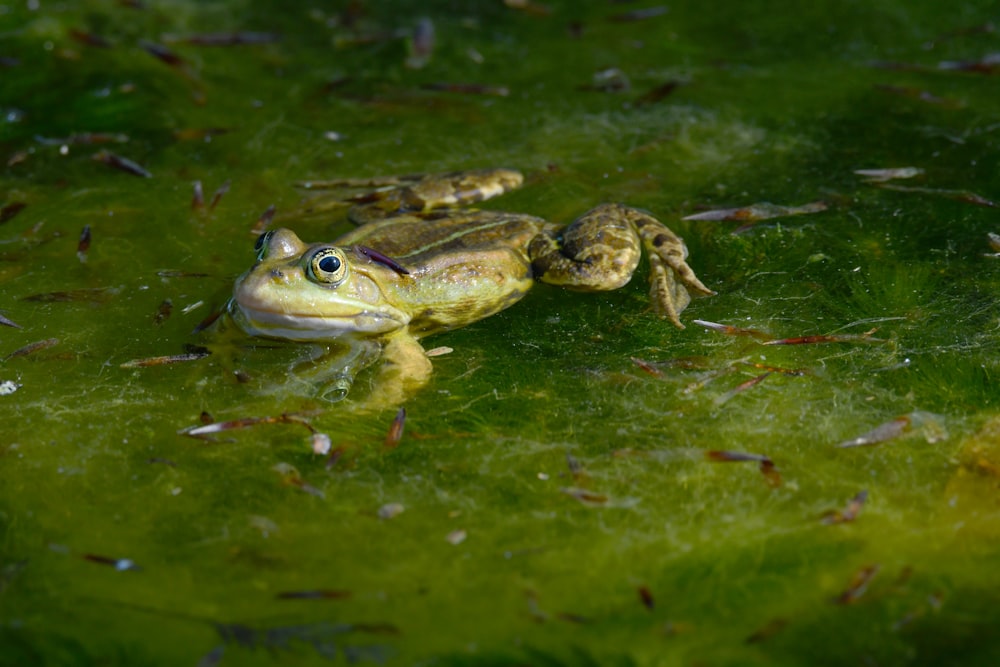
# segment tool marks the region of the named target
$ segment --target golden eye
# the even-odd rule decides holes
[[[347,276],[347,262],[343,252],[336,248],[324,248],[315,252],[309,262],[308,269],[310,278],[317,282],[334,286],[339,285]]]

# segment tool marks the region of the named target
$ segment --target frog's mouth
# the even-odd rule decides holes
[[[337,316],[280,311],[262,307],[234,298],[229,301],[229,313],[236,324],[249,335],[300,341],[316,341],[342,339],[353,336],[369,337],[383,335],[401,328],[407,324],[408,318],[401,312],[391,308],[376,310],[354,306],[345,308]]]

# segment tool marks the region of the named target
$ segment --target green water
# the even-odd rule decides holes
[[[719,3],[675,2],[641,21],[610,20],[651,3],[545,2],[546,14],[489,3],[149,2],[49,2],[0,4],[0,206],[27,204],[0,226],[0,312],[22,328],[0,327],[0,356],[53,337],[58,344],[2,361],[0,376],[21,386],[0,402],[0,665],[396,664],[453,665],[988,665],[999,660],[1000,512],[996,313],[1000,268],[986,235],[1000,229],[997,209],[954,197],[957,190],[1000,202],[1000,108],[995,73],[952,69],[948,63],[981,61],[997,50],[992,3]],[[270,204],[303,238],[319,241],[347,228],[342,211],[295,219],[296,180],[489,167],[521,168],[530,184],[490,205],[565,221],[601,201],[621,201],[650,210],[686,239],[695,271],[719,295],[692,303],[678,332],[650,313],[643,275],[620,292],[572,295],[544,285],[501,315],[424,342],[455,350],[434,360],[433,381],[407,401],[405,434],[397,449],[382,446],[396,410],[357,412],[372,376],[361,375],[351,402],[328,406],[279,381],[288,351],[223,344],[191,329],[228,298],[233,278],[253,262],[251,227]],[[220,420],[302,413],[344,453],[333,465],[312,452],[309,432],[298,424],[263,424],[227,433],[214,444],[183,436],[204,411]],[[738,222],[682,221],[687,214],[766,201],[792,206],[821,200],[830,207],[823,213],[765,221],[737,233]],[[703,329],[693,319],[749,328],[781,338],[828,334],[882,338],[779,347]],[[406,35],[426,16],[437,35],[428,64],[408,69]],[[173,37],[234,32],[274,33],[278,41],[217,47],[172,41]],[[835,447],[903,415],[916,415],[903,436],[872,447]],[[866,183],[853,170],[917,166],[925,173],[890,190]],[[192,343],[216,352],[198,361],[140,369],[121,368],[129,360],[182,353]],[[782,477],[769,483],[755,462],[711,463],[709,449],[766,454]],[[821,518],[864,490],[868,498],[854,522],[830,525]],[[153,175],[143,179],[91,159],[102,148],[135,161]],[[191,211],[193,181],[211,194],[227,180],[232,184],[213,211]],[[127,142],[95,145],[45,141],[87,132],[122,133]],[[593,91],[595,74],[612,67],[628,78],[626,91]],[[170,67],[140,47],[141,39],[167,44],[185,63]],[[425,88],[443,82],[507,88],[506,96]],[[802,369],[800,376],[776,372],[744,391],[733,391],[768,368]],[[639,101],[669,80],[682,84],[661,100]],[[83,226],[93,231],[85,263],[76,254]],[[25,298],[86,289],[66,302]],[[107,49],[73,36],[73,29],[109,40]],[[660,376],[644,372],[632,358],[660,364]],[[395,502],[403,513],[380,519],[379,510]],[[117,558],[142,568],[119,571]]]

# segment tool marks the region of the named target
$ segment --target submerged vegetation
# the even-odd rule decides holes
[[[823,2],[790,10],[776,2],[733,3],[723,12],[692,1],[666,5],[510,0],[457,8],[452,2],[44,1],[0,3],[0,403],[0,665],[183,665],[372,663],[458,665],[888,664],[995,665],[1000,522],[997,372],[1000,205],[998,59],[991,3]],[[462,329],[427,338],[434,376],[399,409],[357,410],[375,375],[363,372],[347,400],[334,404],[315,397],[291,365],[304,363],[301,347],[242,337],[217,320],[260,232],[280,224],[309,240],[329,240],[350,228],[343,207],[315,211],[297,182],[498,167],[524,170],[527,187],[482,206],[566,221],[600,202],[619,201],[651,211],[686,240],[693,268],[717,295],[692,302],[679,332],[650,313],[644,277],[613,293],[572,295],[540,284],[516,307]]]

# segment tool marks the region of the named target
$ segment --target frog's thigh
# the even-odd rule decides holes
[[[587,212],[561,231],[544,231],[531,241],[528,249],[534,278],[548,283],[585,291],[600,291],[620,288],[628,282],[637,267],[641,254],[641,244],[634,228],[622,211],[623,207],[615,204],[603,204]]]

